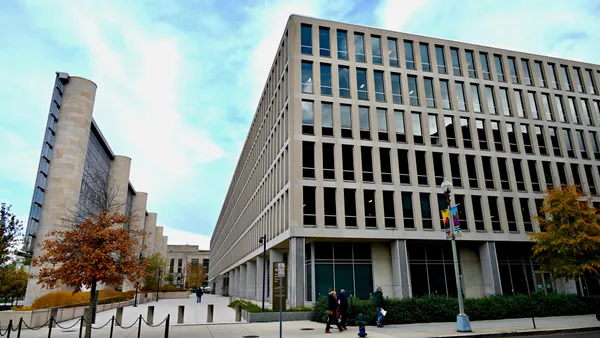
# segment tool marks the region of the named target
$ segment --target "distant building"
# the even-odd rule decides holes
[[[205,275],[203,284],[207,286],[208,279],[210,250],[200,250],[198,245],[167,245],[167,273],[166,275],[171,284],[180,287],[184,287],[186,282],[188,273],[187,268],[188,264],[192,264],[197,263],[203,266]]]

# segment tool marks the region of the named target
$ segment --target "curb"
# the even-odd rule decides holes
[[[521,331],[506,332],[490,333],[484,333],[480,334],[476,333],[468,333],[452,335],[436,336],[430,336],[426,338],[441,338],[464,337],[478,337],[485,338],[527,336],[551,335],[553,334],[576,333],[583,333],[587,332],[600,331],[600,326],[594,326],[592,327],[566,328],[564,329],[549,329]]]

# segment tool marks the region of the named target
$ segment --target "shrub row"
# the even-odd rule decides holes
[[[59,291],[50,293],[36,299],[31,306],[23,306],[13,307],[13,310],[22,311],[26,311],[56,307],[67,307],[86,306],[89,304],[90,292],[79,292],[74,294],[68,291]],[[100,290],[98,304],[106,304],[126,301],[132,299],[134,296],[135,291],[122,292],[111,290]]]
[[[248,301],[242,300],[234,300],[227,306],[231,308],[235,308],[237,304],[240,304],[243,309],[251,313],[264,312],[273,312],[272,309],[267,308],[263,311],[261,306]],[[299,312],[301,311],[308,312],[313,310],[313,307],[302,307],[287,308],[284,312]]]
[[[178,286],[172,285],[165,285],[160,287],[159,292],[179,292],[184,291],[189,292],[190,290],[189,289],[181,288],[176,287]],[[141,291],[144,292],[149,293],[156,292],[156,287],[153,288],[145,286],[141,288]]]
[[[579,315],[596,313],[600,308],[600,297],[580,297],[576,295],[564,294],[548,294],[538,293],[532,295],[531,304],[527,295],[504,296],[500,295],[483,298],[464,299],[465,311],[471,320],[490,320],[514,318],[558,316]],[[437,296],[428,296],[419,298],[397,299],[386,298],[384,309],[388,312],[383,323],[392,324],[400,324],[438,322],[455,322],[458,311],[458,303],[456,298],[449,298]],[[369,325],[375,324],[377,315],[374,304],[371,300],[361,300],[353,298],[349,302],[348,319],[349,325],[356,325],[356,319],[361,312],[365,315]],[[325,323],[327,318],[326,312],[327,306],[327,299],[324,295],[314,305],[312,315],[312,321]]]

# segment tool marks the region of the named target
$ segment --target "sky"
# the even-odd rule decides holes
[[[158,224],[164,226],[170,244],[195,244],[207,248],[260,95],[289,15],[295,14],[558,57],[600,64],[600,0],[468,0],[464,1],[442,0],[199,0],[176,1],[158,0],[68,0],[54,1],[32,0],[2,0],[0,6],[0,67],[5,76],[0,88],[0,201],[12,204],[12,209],[23,222],[27,221],[55,73],[59,71],[90,79],[98,85],[94,117],[115,154],[132,157],[130,180],[137,190],[149,193],[148,210],[158,213]]]

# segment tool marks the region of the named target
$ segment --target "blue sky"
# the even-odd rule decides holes
[[[23,222],[27,219],[55,70],[92,79],[98,86],[94,116],[115,153],[133,157],[131,180],[136,189],[149,193],[149,210],[157,212],[171,243],[200,245],[207,248],[217,218],[277,46],[289,15],[293,13],[334,20],[596,63],[600,64],[600,0],[503,1],[481,0],[460,1],[442,0],[356,0],[238,0],[163,1],[7,0],[0,2],[0,61],[4,76],[0,89],[0,143],[3,147],[0,163],[0,201],[10,202]]]

